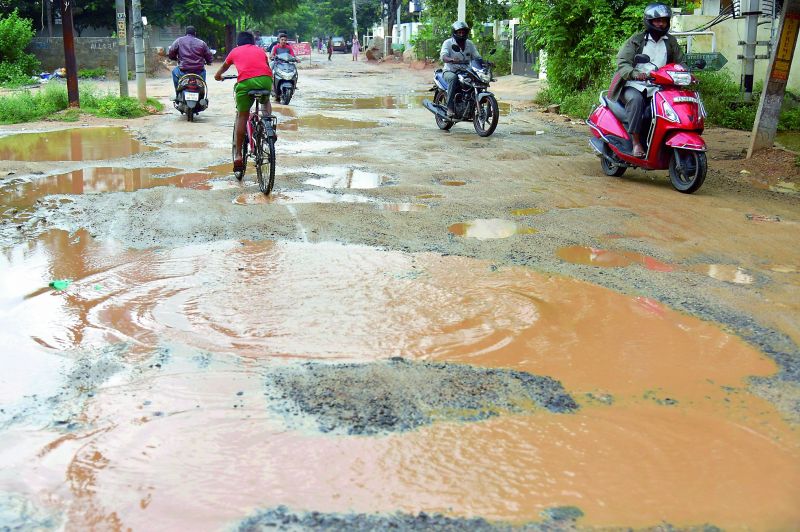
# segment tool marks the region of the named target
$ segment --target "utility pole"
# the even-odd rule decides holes
[[[143,34],[143,25],[141,13],[141,0],[132,0],[132,21],[134,36],[134,53],[137,89],[137,96],[140,102],[144,103],[147,99],[146,90],[145,63],[145,56]]]
[[[767,82],[763,97],[760,102],[751,136],[751,140],[747,155],[749,159],[757,151],[772,147],[776,132],[779,119],[781,106],[789,76],[792,61],[800,30],[800,0],[785,0],[782,11],[776,45],[769,63]]]
[[[356,0],[352,0],[353,23],[353,34],[354,34],[356,38],[358,38],[357,19],[357,17]]]
[[[43,0],[46,5],[47,28],[48,32],[48,37],[51,38],[53,37],[53,29],[52,18],[53,20],[52,6],[53,0]]]
[[[743,72],[742,84],[743,88],[743,97],[744,101],[752,101],[753,82],[756,53],[758,22],[760,14],[760,0],[749,0],[746,5],[748,6],[746,14],[746,41],[744,41],[743,66],[742,72]]]
[[[74,30],[72,12],[71,0],[62,0],[62,25],[65,59],[65,66],[67,73],[67,87],[69,107],[80,107],[77,76],[77,67],[74,44]]]
[[[458,0],[457,20],[466,22],[466,0]],[[755,1],[759,1],[757,0],[752,0]]]
[[[128,76],[127,53],[126,15],[125,6],[125,0],[116,0],[116,29],[118,41],[117,45],[118,51],[118,63],[119,75],[120,97],[128,97]]]

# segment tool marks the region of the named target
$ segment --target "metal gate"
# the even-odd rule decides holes
[[[525,46],[523,34],[517,32],[518,25],[515,25],[513,32],[512,74],[533,77],[539,77],[538,51],[534,52],[529,52]]]

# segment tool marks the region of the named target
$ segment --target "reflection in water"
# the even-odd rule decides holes
[[[689,268],[690,270],[707,275],[712,278],[718,280],[735,284],[752,284],[754,280],[753,276],[748,272],[742,268],[734,265],[710,264],[701,264]]]
[[[532,234],[538,231],[533,228],[520,226],[514,222],[501,219],[479,219],[468,222],[453,224],[448,228],[449,232],[458,236],[483,240],[490,239],[507,238],[516,234]]]
[[[545,276],[525,268],[491,268],[489,262],[431,254],[410,254],[331,244],[223,242],[155,250],[124,250],[113,244],[56,231],[0,254],[0,323],[6,324],[2,362],[4,368],[22,352],[60,352],[125,342],[127,360],[166,351],[171,361],[94,392],[80,417],[92,422],[68,435],[49,429],[4,429],[0,444],[0,489],[47,499],[69,519],[67,528],[147,528],[155,522],[168,529],[225,529],[255,508],[285,504],[292,508],[338,512],[439,512],[517,522],[537,519],[544,507],[573,505],[585,512],[580,524],[592,527],[714,524],[726,528],[789,529],[799,521],[800,437],[763,401],[747,392],[745,378],[774,374],[775,363],[717,327],[652,302],[637,300],[573,279]],[[286,358],[367,362],[392,356],[510,368],[553,377],[584,404],[578,414],[505,416],[478,423],[441,423],[407,433],[375,437],[335,436],[288,430],[264,393],[273,363]],[[54,276],[75,281],[63,293],[42,289]],[[37,359],[31,359],[24,370],[35,375]],[[601,395],[614,401],[592,402]]]
[[[564,261],[576,264],[580,264],[603,267],[626,267],[635,264],[639,264],[649,270],[667,272],[676,270],[673,266],[659,261],[649,256],[634,252],[624,251],[615,251],[579,246],[571,246],[567,247],[559,248],[556,253],[557,257]]]
[[[320,98],[319,101],[321,109],[386,109],[417,108],[421,107],[423,99],[430,97],[427,92],[422,94],[413,94],[391,96],[357,97],[348,98],[344,97],[332,98]]]
[[[31,161],[80,161],[113,159],[154,150],[131,137],[129,132],[123,128],[105,127],[94,127],[92,128],[79,128],[40,133],[26,133],[11,135],[0,138],[0,160]]]
[[[277,192],[273,191],[272,195],[266,196],[261,192],[245,193],[238,196],[232,202],[236,204],[243,205],[284,204],[325,203],[366,203],[374,201],[370,198],[353,194],[337,194],[324,190],[317,190],[295,191],[288,190]]]
[[[29,207],[42,197],[53,194],[87,194],[108,192],[131,191],[165,185],[190,186],[198,181],[208,179],[208,174],[186,174],[182,176],[162,177],[157,176],[178,171],[176,168],[134,168],[90,167],[63,174],[38,178],[25,182],[19,182],[13,185],[0,188],[0,197],[4,205],[13,205],[19,207]]]
[[[517,216],[528,216],[541,214],[547,211],[543,209],[531,208],[522,208],[520,209],[515,209],[511,211],[511,214]]]
[[[383,210],[394,212],[420,212],[428,210],[429,206],[424,204],[406,203],[396,203],[392,204],[378,204],[378,209]]]
[[[325,176],[323,177],[307,179],[304,184],[325,188],[369,189],[379,187],[389,179],[388,176],[366,171],[351,167],[345,166],[330,166],[309,169],[307,173]]]

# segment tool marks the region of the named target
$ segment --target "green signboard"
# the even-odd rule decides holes
[[[708,53],[687,53],[685,56],[684,63],[688,66],[691,71],[696,71],[701,70],[695,65],[703,59],[706,63],[704,71],[718,71],[729,61],[719,52],[712,52]]]

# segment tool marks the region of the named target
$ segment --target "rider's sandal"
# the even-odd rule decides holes
[[[243,172],[244,168],[244,165],[243,161],[234,161],[233,165],[233,169],[234,173],[238,173]]]

